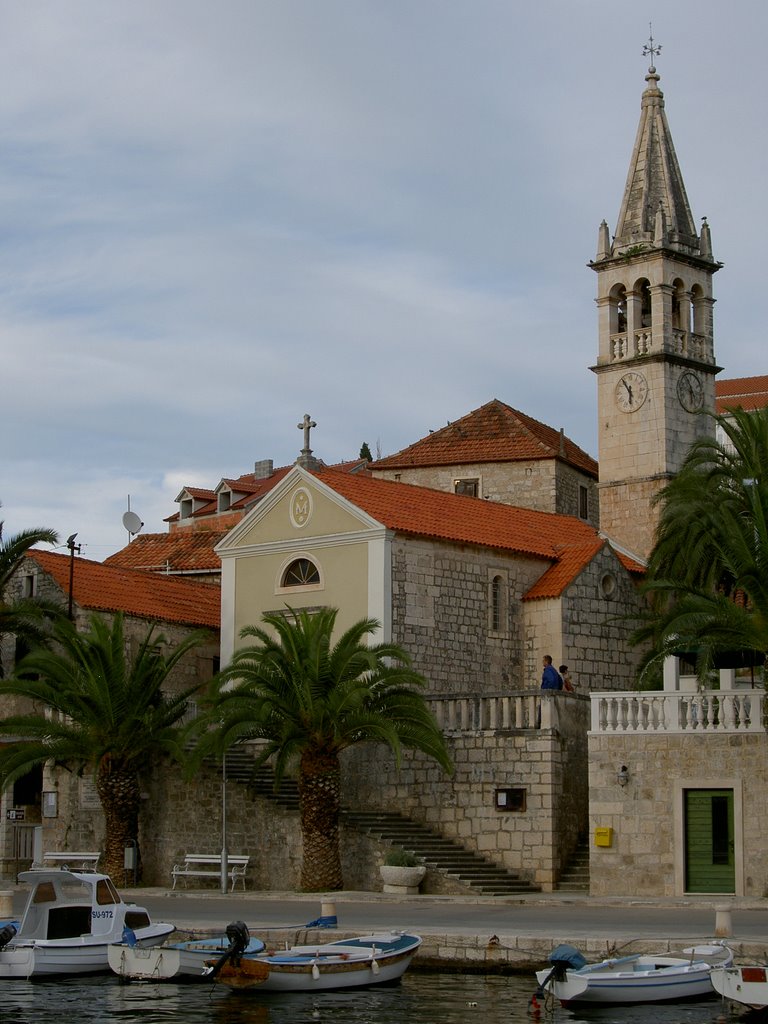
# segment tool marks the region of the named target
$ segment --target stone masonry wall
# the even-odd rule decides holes
[[[585,738],[589,712],[589,699],[576,695],[555,693],[543,697],[555,703],[557,726],[551,729],[481,731],[447,735],[455,770],[452,777],[445,776],[439,767],[419,753],[404,752],[399,771],[391,754],[383,747],[362,747],[348,751],[344,763],[343,798],[359,809],[378,807],[407,815],[547,889],[552,888],[584,831],[587,819],[587,751]],[[496,789],[523,788],[526,794],[526,811],[514,812],[496,809]]]
[[[483,549],[472,549],[411,538],[397,538],[392,546],[392,589],[393,639],[410,652],[416,668],[428,677],[431,692],[444,694],[501,692],[530,685],[523,673],[523,617],[520,597],[542,573],[547,563]],[[503,628],[495,634],[490,628],[490,585],[495,574],[503,578]]]
[[[478,497],[520,507],[579,516],[578,483],[588,487],[589,521],[597,527],[599,520],[596,480],[571,466],[553,459],[527,461],[496,463],[482,463],[461,465],[373,470],[374,476],[454,493],[456,480],[478,479],[479,483]]]
[[[631,893],[638,896],[668,897],[682,895],[681,868],[684,850],[675,848],[676,842],[682,846],[682,788],[733,788],[743,808],[741,823],[735,818],[735,856],[743,861],[743,893],[736,894],[760,899],[768,894],[768,836],[763,825],[768,818],[768,791],[764,785],[768,740],[766,733],[730,734],[726,733],[678,734],[632,734],[630,745],[627,735],[589,735],[590,841],[591,892],[593,896],[625,895],[631,878]],[[611,847],[597,847],[594,842],[595,828],[613,828]],[[617,769],[624,764],[629,768],[629,783],[624,787],[617,785]]]

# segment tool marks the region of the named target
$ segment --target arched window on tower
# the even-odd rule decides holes
[[[488,582],[488,626],[490,634],[505,635],[508,629],[507,618],[507,580],[502,573],[497,572],[490,575]]]
[[[693,332],[698,335],[705,336],[707,332],[706,329],[706,308],[703,290],[700,285],[694,285],[691,292],[693,323]]]
[[[643,279],[638,282],[637,288],[640,297],[641,315],[641,326],[648,329],[652,324],[652,311],[651,292],[650,285],[647,279]]]
[[[690,301],[685,284],[680,278],[673,280],[672,307],[672,325],[673,329],[688,333],[691,329],[690,317],[691,311],[691,306]]]
[[[309,559],[304,557],[300,557],[289,564],[283,573],[283,577],[281,583],[281,587],[296,587],[313,585],[320,583],[320,575],[316,565]]]
[[[612,335],[626,333],[627,327],[627,301],[626,290],[624,286],[619,284],[612,289],[610,297],[610,332]]]

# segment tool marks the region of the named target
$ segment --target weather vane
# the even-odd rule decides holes
[[[655,70],[654,63],[654,58],[661,53],[662,47],[660,44],[656,45],[653,38],[652,31],[652,22],[649,22],[649,42],[643,46],[643,56],[650,56],[650,63],[649,70],[652,74]]]

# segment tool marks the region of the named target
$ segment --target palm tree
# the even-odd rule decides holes
[[[54,648],[36,649],[20,661],[13,678],[0,683],[0,693],[21,696],[33,701],[36,710],[0,719],[0,734],[23,738],[0,749],[0,785],[8,785],[37,766],[49,761],[70,771],[92,770],[105,819],[105,872],[121,877],[125,847],[138,842],[141,777],[161,755],[180,761],[184,760],[183,731],[179,725],[195,686],[175,696],[166,696],[161,689],[178,662],[207,636],[202,630],[191,634],[167,655],[160,650],[166,639],[149,629],[133,655],[127,655],[123,615],[117,613],[110,624],[98,615],[91,616],[88,632],[78,633],[71,621],[61,618],[53,627]]]
[[[246,626],[240,634],[257,642],[237,650],[229,665],[214,682],[210,711],[199,724],[215,727],[202,735],[197,756],[213,751],[221,753],[234,744],[250,738],[267,741],[256,759],[256,769],[271,758],[277,786],[289,766],[298,762],[302,847],[301,887],[305,891],[338,891],[343,885],[339,844],[340,752],[364,741],[386,743],[394,752],[399,765],[402,747],[420,750],[436,760],[446,772],[452,769],[444,739],[419,690],[426,680],[411,668],[408,654],[395,643],[366,644],[366,639],[380,627],[374,619],[358,620],[332,644],[337,609],[325,608],[315,613],[289,609],[286,614],[275,613],[263,615],[264,627]]]
[[[645,590],[650,599],[650,610],[634,636],[636,642],[652,641],[651,659],[685,651],[697,651],[697,669],[701,679],[722,655],[741,651],[768,657],[768,408],[755,413],[737,409],[715,419],[725,439],[703,439],[693,444],[678,475],[659,494],[661,509],[655,547],[650,556]]]
[[[41,543],[56,544],[59,538],[54,531],[40,528],[25,530],[7,539],[3,537],[3,522],[0,520],[0,679],[4,676],[2,641],[4,636],[14,636],[28,645],[41,641],[43,636],[42,623],[42,607],[40,602],[27,598],[20,598],[12,602],[7,600],[6,591],[14,573],[30,548]]]

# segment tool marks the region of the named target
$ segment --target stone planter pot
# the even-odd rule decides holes
[[[418,893],[420,884],[424,877],[427,869],[424,865],[409,867],[382,865],[379,870],[383,883],[383,892],[404,895],[410,895]]]

